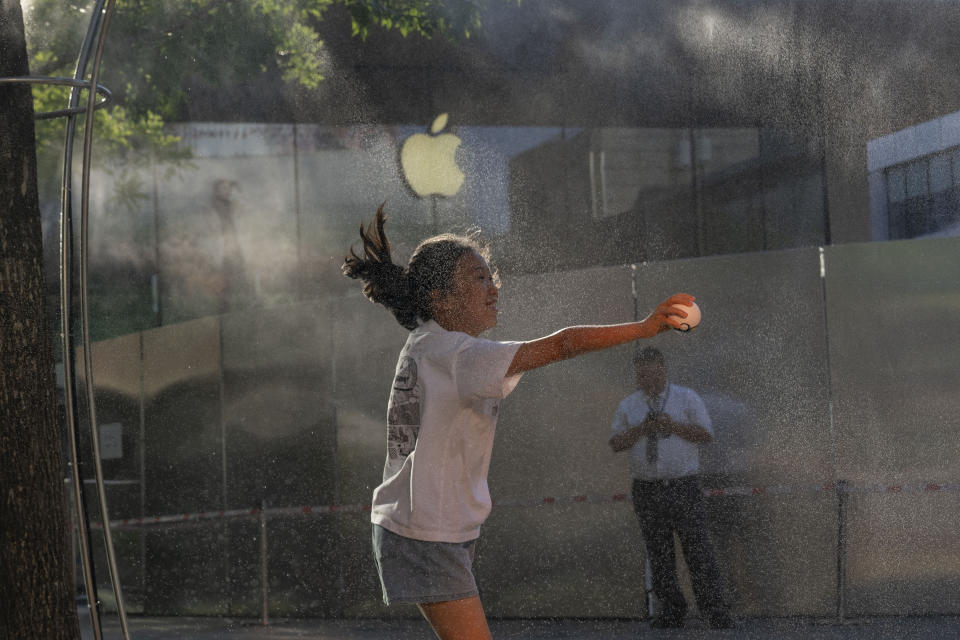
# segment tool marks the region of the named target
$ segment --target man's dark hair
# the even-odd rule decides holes
[[[634,365],[646,365],[656,363],[656,364],[665,365],[665,358],[662,352],[656,348],[651,346],[647,346],[636,351],[633,359]]]

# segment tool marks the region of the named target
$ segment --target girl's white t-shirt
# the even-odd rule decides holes
[[[521,343],[492,341],[446,330],[434,321],[427,321],[412,331],[399,357],[388,407],[388,451],[381,485],[374,490],[370,521],[398,534],[420,540],[446,542],[464,542],[475,539],[491,508],[487,478],[500,400],[512,391],[522,374],[506,378],[506,373]]]

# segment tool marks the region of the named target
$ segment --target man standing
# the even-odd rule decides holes
[[[704,503],[699,480],[699,445],[713,441],[712,428],[703,399],[692,389],[668,383],[664,355],[652,346],[637,352],[634,360],[638,390],[625,398],[618,407],[612,424],[611,447],[616,452],[631,450],[632,498],[645,543],[653,577],[653,590],[661,604],[661,612],[651,625],[655,628],[678,628],[683,626],[687,605],[678,584],[673,535],[677,533],[690,574],[697,604],[711,628],[729,628],[733,625],[706,524]]]

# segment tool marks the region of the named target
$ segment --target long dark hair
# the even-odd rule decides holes
[[[382,203],[374,219],[365,227],[361,222],[360,235],[364,255],[357,255],[352,246],[341,268],[345,276],[363,281],[363,292],[366,297],[390,310],[401,325],[409,330],[415,329],[421,321],[433,319],[433,291],[447,292],[451,287],[453,274],[460,257],[475,251],[485,259],[489,259],[489,249],[476,240],[476,234],[467,235],[443,234],[426,239],[415,249],[406,268],[393,263],[390,243],[384,231],[386,216]]]

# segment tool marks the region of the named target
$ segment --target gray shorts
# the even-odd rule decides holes
[[[478,591],[472,569],[476,540],[460,543],[433,542],[417,540],[398,535],[374,523],[373,528],[373,548],[383,592],[383,599],[386,604],[414,604],[449,601],[478,596]]]

